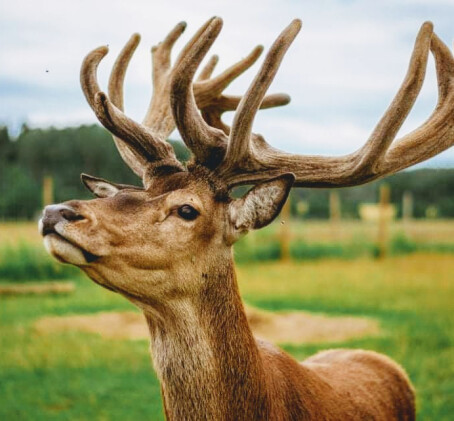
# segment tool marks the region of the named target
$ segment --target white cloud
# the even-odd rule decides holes
[[[92,117],[92,112],[89,108],[88,110],[80,110],[72,111],[68,116],[68,112],[53,112],[51,116],[49,113],[44,113],[36,112],[32,113],[28,116],[27,123],[30,127],[47,127],[52,126],[56,127],[61,128],[69,126],[75,126],[87,123],[88,122],[95,122]]]
[[[342,123],[316,124],[303,118],[280,118],[276,119],[267,117],[260,120],[257,125],[260,133],[264,134],[266,138],[270,143],[287,151],[302,154],[341,155],[353,152],[354,150],[358,148],[366,141],[369,134],[366,130],[348,122]]]

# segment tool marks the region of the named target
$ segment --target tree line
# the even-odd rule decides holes
[[[110,134],[104,129],[96,125],[75,127],[62,129],[51,128],[41,129],[31,129],[24,125],[18,136],[13,138],[6,127],[0,127],[0,219],[5,220],[30,219],[36,218],[42,207],[42,187],[44,177],[51,176],[54,181],[54,195],[55,203],[76,198],[82,199],[91,197],[79,181],[80,172],[84,172],[116,182],[140,185],[140,181],[122,161],[115,147]],[[401,204],[403,192],[411,192],[414,199],[414,216],[418,218],[425,217],[429,208],[435,216],[445,218],[454,217],[454,169],[422,169],[402,172],[382,180],[358,187],[340,189],[339,193],[342,206],[342,216],[350,218],[358,217],[358,205],[363,202],[377,202],[380,183],[386,182],[391,188],[391,202],[397,206],[399,216],[401,209]],[[292,212],[296,215],[301,212],[298,203],[306,203],[305,218],[327,218],[329,214],[329,189],[293,189],[291,198]],[[179,159],[185,161],[189,159],[190,153],[182,143],[177,141],[170,141],[174,148]]]

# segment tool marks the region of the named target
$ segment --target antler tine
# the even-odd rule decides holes
[[[431,50],[435,58],[435,62],[437,71],[437,77],[439,92],[439,100],[437,106],[441,107],[451,92],[452,95],[452,87],[454,80],[454,59],[452,54],[448,47],[443,43],[437,35],[434,32],[432,35]]]
[[[205,120],[210,126],[218,128],[224,131],[229,136],[231,128],[223,122],[221,118],[223,113],[229,111],[236,110],[242,98],[241,96],[235,96],[223,95],[211,102],[211,104],[205,108],[201,109],[202,115]],[[265,97],[260,105],[260,109],[267,109],[287,105],[291,100],[289,95],[280,93],[278,94],[271,94]]]
[[[181,54],[175,66],[171,86],[171,105],[176,125],[185,143],[195,155],[198,162],[209,167],[215,166],[219,158],[214,151],[222,152],[228,137],[220,130],[210,127],[199,114],[193,91],[192,79],[200,63],[215,40],[222,27],[222,20],[216,17],[209,20],[204,26],[200,36],[194,42],[187,46]]]
[[[205,66],[200,73],[198,78],[197,81],[200,82],[206,80],[210,78],[219,60],[219,56],[217,55],[213,55],[209,60]]]
[[[130,39],[120,53],[115,62],[110,76],[108,88],[109,96],[113,104],[122,111],[124,110],[123,101],[123,87],[126,70],[131,58],[137,47],[140,41],[140,34],[133,34]],[[121,139],[113,135],[113,139],[122,158],[133,171],[137,175],[143,179],[144,174],[144,170],[147,166],[147,162],[142,156],[138,154]]]
[[[153,82],[153,94],[146,114],[143,120],[143,124],[149,127],[153,127],[160,135],[165,140],[174,129],[175,125],[170,107],[170,90],[169,81],[172,70],[171,65],[171,52],[174,45],[186,28],[186,22],[179,22],[162,42],[151,48],[153,74],[152,78]]]
[[[123,97],[123,88],[126,71],[130,61],[140,41],[140,35],[136,33],[133,34],[120,53],[117,58],[112,69],[109,80],[108,89],[109,97],[113,104],[119,109],[123,111],[124,110]]]
[[[249,144],[252,131],[252,125],[256,114],[269,86],[274,78],[285,53],[295,38],[299,31],[302,24],[300,20],[295,19],[279,36],[273,44],[259,72],[251,84],[248,90],[242,99],[236,112],[229,138],[229,142],[225,158],[218,170],[221,175],[226,172],[228,172],[248,156],[249,148]]]
[[[179,38],[186,29],[186,22],[179,22],[169,33],[162,42],[157,45],[152,47],[151,51],[153,55],[153,78],[155,83],[159,82],[160,77],[162,77],[164,72],[170,67],[171,61],[171,52],[174,45]]]
[[[204,119],[211,126],[222,130],[228,135],[231,128],[222,122],[221,117],[224,112],[236,110],[241,100],[242,96],[230,96],[221,94],[224,89],[236,78],[252,66],[257,61],[264,48],[260,45],[254,48],[250,54],[223,72],[215,78],[208,80],[211,76],[214,69],[219,59],[217,55],[212,56],[201,72],[197,81],[194,85],[194,94],[198,107],[201,111]],[[290,97],[285,94],[274,94],[264,98],[259,109],[263,109],[286,105],[290,102]],[[213,92],[217,95],[213,98]]]
[[[218,95],[222,93],[229,84],[241,74],[251,67],[257,60],[263,51],[263,47],[259,45],[254,48],[250,54],[227,69],[215,78],[202,80],[194,84],[194,94],[197,99],[197,105],[201,110],[208,105],[210,100],[213,96],[213,94]],[[210,62],[206,66],[213,65]]]
[[[85,58],[83,62],[81,67],[80,80],[82,89],[85,97],[91,108],[93,109],[94,105],[94,100],[96,93],[100,91],[100,89],[97,80],[97,68],[101,60],[107,55],[108,51],[108,47],[102,46],[90,52]]]
[[[439,96],[437,105],[434,111],[427,121],[418,128],[397,141],[386,154],[385,161],[382,166],[383,173],[391,173],[410,166],[429,158],[451,147],[454,143],[454,60],[453,55],[447,46],[440,40],[436,34],[432,34],[431,50],[435,59]]]
[[[81,72],[81,85],[84,93],[87,100],[100,122],[115,136],[119,137],[125,142],[139,155],[145,159],[149,163],[168,159],[173,160],[174,156],[172,147],[156,138],[153,133],[143,126],[124,115],[119,109],[112,104],[105,94],[101,91],[97,82],[96,74],[98,65],[108,51],[108,47],[101,47],[90,52],[82,63]],[[175,160],[175,166],[179,162]]]
[[[379,163],[391,144],[414,104],[422,86],[424,80],[433,29],[433,25],[429,22],[425,22],[422,26],[417,36],[414,48],[406,76],[398,92],[387,110],[359,154],[361,160],[358,169],[363,168],[367,169]]]

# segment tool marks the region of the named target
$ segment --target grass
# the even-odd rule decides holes
[[[287,227],[293,240],[297,242],[302,241],[309,243],[320,243],[325,244],[361,242],[374,243],[377,238],[378,230],[377,223],[358,220],[343,220],[337,224],[333,224],[327,220],[315,220],[293,219],[284,223]],[[454,225],[453,220],[433,219],[416,219],[405,223],[401,220],[393,220],[389,225],[389,237],[392,238],[403,234],[412,241],[423,244],[452,244],[454,236]],[[248,234],[247,238],[251,241],[259,242],[275,238],[279,235],[282,226],[279,220],[265,228]]]
[[[0,246],[10,246],[14,247],[22,243],[27,243],[27,245],[42,245],[42,239],[38,231],[38,224],[34,222],[0,222]]]
[[[417,389],[419,419],[430,420],[451,420],[454,413],[454,339],[454,315],[453,311],[454,293],[454,282],[452,275],[454,268],[454,259],[447,255],[416,254],[382,261],[365,259],[352,261],[324,261],[309,263],[304,265],[290,264],[286,266],[264,265],[259,268],[248,266],[241,268],[242,277],[248,281],[242,284],[243,297],[251,303],[270,310],[301,309],[332,314],[362,315],[379,318],[387,334],[379,338],[368,338],[343,344],[343,346],[373,349],[391,356],[405,367]],[[319,349],[319,347],[287,347],[288,351],[301,359]]]
[[[78,275],[79,271],[69,266],[59,264],[55,260],[50,257],[44,249],[41,236],[39,234],[37,224],[29,222],[24,222],[20,223],[0,223],[0,282],[28,282],[67,279]]]
[[[368,258],[349,260],[322,260],[284,264],[270,263],[242,265],[238,269],[241,291],[249,303],[271,310],[299,309],[330,314],[365,315],[379,319],[386,333],[382,336],[351,341],[336,346],[373,349],[385,353],[400,362],[407,370],[417,390],[419,420],[451,420],[454,413],[454,308],[454,259],[449,255],[424,254],[418,253],[379,261]],[[108,420],[163,419],[159,388],[150,363],[147,341],[106,340],[94,335],[72,332],[56,334],[42,334],[33,329],[34,320],[45,315],[82,314],[111,310],[123,310],[133,308],[126,300],[82,278],[76,278],[77,292],[68,296],[0,297],[0,397],[0,419],[67,420]],[[285,346],[286,350],[299,359],[331,346],[331,345]]]
[[[376,258],[379,254],[379,250],[376,244],[363,239],[354,241],[326,243],[324,242],[308,242],[300,240],[293,241],[290,246],[290,254],[293,259],[298,260],[312,260],[329,258],[350,259],[367,256]],[[271,237],[251,241],[246,237],[235,245],[235,256],[237,263],[242,264],[254,262],[275,261],[280,259],[281,255],[281,247],[278,239]],[[410,239],[401,233],[394,236],[389,242],[388,255],[392,256],[408,254],[418,252],[449,253],[454,253],[454,244],[446,243],[434,243],[416,242]]]
[[[66,265],[60,264],[50,257],[43,247],[31,245],[24,242],[20,242],[16,246],[8,245],[0,247],[0,280],[12,282],[29,282],[67,279],[75,276],[78,272],[76,268]]]

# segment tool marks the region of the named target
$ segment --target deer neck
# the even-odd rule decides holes
[[[232,419],[266,419],[267,403],[265,381],[265,374],[257,346],[250,330],[239,293],[232,256],[222,267],[211,268],[196,275],[204,278],[204,287],[198,296],[180,300],[164,310],[166,314],[161,317],[145,312],[151,336],[151,352],[154,365],[161,383],[166,414],[169,419],[201,420]]]

